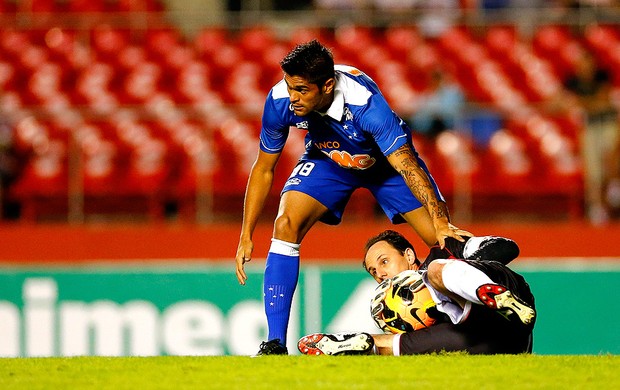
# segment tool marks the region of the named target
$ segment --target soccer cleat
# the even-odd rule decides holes
[[[465,244],[463,251],[463,258],[470,260],[494,260],[506,265],[516,258],[520,252],[519,248],[515,241],[507,238],[495,236],[484,236],[480,237],[471,237]]]
[[[298,343],[298,349],[302,354],[311,355],[356,355],[369,354],[374,346],[374,340],[370,334],[364,333],[352,333],[324,334],[318,333],[305,336],[300,339]]]
[[[259,350],[255,356],[270,355],[288,355],[288,351],[286,347],[282,343],[281,345],[280,339],[273,339],[260,344]]]
[[[533,324],[536,317],[536,311],[526,303],[512,294],[510,290],[501,285],[493,284],[486,284],[479,287],[476,291],[477,296],[483,304],[492,309],[497,311],[509,320],[516,316],[523,324],[528,325]]]

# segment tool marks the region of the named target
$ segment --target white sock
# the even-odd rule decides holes
[[[494,284],[494,282],[483,272],[463,261],[451,261],[444,266],[442,273],[443,285],[450,291],[472,303],[483,304],[478,298],[476,292],[477,288],[485,284]]]
[[[287,256],[299,256],[299,252],[300,244],[297,244],[284,241],[278,239],[272,238],[271,241],[271,245],[269,251],[270,252]]]
[[[393,343],[392,348],[393,352],[393,356],[400,356],[400,340],[401,334],[396,334],[393,338]]]

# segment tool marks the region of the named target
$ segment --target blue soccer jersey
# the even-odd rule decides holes
[[[377,161],[403,145],[411,139],[410,131],[404,122],[392,110],[372,79],[354,67],[336,66],[336,84],[334,94],[334,101],[326,113],[322,115],[316,112],[304,117],[295,116],[291,107],[286,85],[283,80],[273,87],[268,97],[263,114],[263,123],[260,137],[262,150],[268,153],[280,152],[284,146],[290,126],[307,131],[306,142],[311,144],[307,146],[321,151],[342,167],[354,169],[368,169]]]
[[[363,187],[370,190],[391,219],[396,222],[399,213],[410,211],[421,206],[400,176],[389,164],[386,157],[406,143],[410,144],[422,168],[426,170],[426,166],[419,158],[411,142],[411,132],[406,123],[393,112],[375,82],[360,70],[349,66],[337,65],[335,75],[334,101],[325,113],[313,112],[305,116],[297,116],[292,109],[286,83],[282,80],[272,88],[265,103],[260,136],[260,149],[267,153],[281,153],[291,127],[306,131],[306,151],[283,191],[295,189],[311,195],[330,209],[334,218],[325,217],[323,222],[338,223],[349,196],[356,188]],[[428,174],[439,199],[443,200],[430,174]],[[312,165],[302,164],[311,161]]]

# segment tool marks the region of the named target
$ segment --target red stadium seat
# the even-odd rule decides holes
[[[67,150],[64,142],[50,136],[47,126],[32,117],[27,117],[17,123],[15,130],[15,147],[17,153],[25,163],[16,181],[8,191],[8,197],[18,202],[22,208],[22,217],[28,221],[35,221],[39,213],[39,207],[41,200],[52,199],[57,200],[67,199],[69,178],[67,162]]]
[[[195,204],[197,197],[216,189],[213,176],[218,167],[224,174],[228,168],[220,164],[214,145],[201,124],[190,122],[184,119],[170,123],[166,126],[173,153],[173,157],[176,162],[174,170],[170,172],[169,183],[166,187],[166,198],[170,201],[178,204],[180,216],[188,220],[193,220],[195,215]]]
[[[566,26],[549,25],[547,26],[542,26],[534,32],[533,44],[536,49],[546,53],[554,53],[558,51],[570,41],[572,40],[572,35]]]
[[[171,69],[170,70],[171,73],[176,73],[187,64],[191,62],[196,60],[196,56],[194,51],[188,47],[179,45],[172,48],[170,50],[165,57],[163,62],[159,63]]]
[[[130,43],[130,34],[128,30],[115,28],[109,25],[103,24],[94,27],[91,31],[91,47],[96,53],[99,59],[106,62],[113,62],[118,55],[125,50]]]
[[[170,164],[169,157],[169,150],[167,145],[159,139],[150,138],[143,141],[132,149],[129,157],[129,161],[119,178],[117,190],[117,196],[124,197],[138,197],[147,200],[148,204],[149,214],[154,219],[160,219],[163,215],[163,202],[166,182],[169,176]]]
[[[574,58],[573,54],[580,46],[567,27],[551,25],[541,27],[535,31],[532,43],[534,51],[543,58],[547,59],[553,66],[554,70],[560,79],[564,79],[572,70],[571,58]]]
[[[77,104],[94,100],[98,94],[109,92],[115,75],[115,70],[111,65],[104,63],[98,62],[92,64],[84,69],[82,71],[77,77],[75,86],[74,97],[79,103]]]
[[[161,12],[165,10],[165,2],[158,0],[116,0],[117,5],[116,6],[119,11],[130,12]]]
[[[492,154],[497,160],[497,166],[501,175],[496,178],[500,180],[497,185],[502,186],[502,181],[510,177],[510,180],[516,179],[520,179],[520,185],[524,184],[525,180],[528,180],[534,167],[529,157],[525,143],[520,139],[516,137],[508,131],[504,130],[499,130],[492,135],[489,142],[489,149]]]
[[[228,144],[227,150],[220,155],[220,159],[232,177],[244,177],[250,170],[256,156],[257,146],[257,142],[256,129],[248,122],[232,118],[221,123],[219,127],[215,129],[214,135],[214,139],[221,144]]]
[[[411,50],[415,50],[420,44],[427,44],[421,36],[417,28],[410,25],[403,26],[399,25],[394,25],[387,28],[384,34],[385,36],[385,42],[388,49],[393,51],[394,55],[402,55]]]
[[[0,47],[2,50],[2,56],[3,58],[12,62],[17,63],[20,57],[26,48],[30,46],[30,39],[28,33],[24,31],[8,28],[0,29]]]
[[[226,81],[226,85],[223,96],[225,100],[236,105],[239,112],[252,117],[257,117],[262,113],[265,97],[265,91],[259,83],[262,70],[260,66],[254,62],[246,61],[237,64],[230,70]]]
[[[363,70],[372,77],[375,77],[376,73],[382,66],[386,62],[392,60],[391,52],[385,48],[385,45],[371,44],[358,54],[359,65],[355,65]]]
[[[291,50],[295,45],[306,42],[316,39],[325,44],[328,44],[326,35],[324,30],[319,27],[298,26],[294,27],[289,36],[288,45]]]
[[[374,40],[372,28],[365,26],[348,24],[337,27],[334,34],[334,42],[338,51],[339,59],[341,55],[345,58],[349,58],[356,61],[361,48],[371,46]]]
[[[33,70],[27,83],[27,92],[23,95],[28,97],[26,101],[31,104],[44,104],[49,101],[58,97],[61,93],[61,87],[63,82],[62,78],[63,76],[61,67],[55,63],[46,62],[39,64],[36,70]]]
[[[211,68],[206,64],[199,61],[189,61],[182,66],[179,70],[174,81],[175,92],[174,90],[175,101],[181,103],[195,103],[200,101],[206,96],[212,93],[211,84]]]
[[[169,54],[173,50],[178,47],[183,45],[181,32],[173,28],[160,28],[158,29],[151,29],[146,31],[145,42],[144,46],[153,60],[164,60]]]
[[[32,0],[19,5],[19,9],[20,11],[40,13],[45,13],[62,12],[64,9],[64,5],[62,2],[54,0]]]
[[[58,203],[66,203],[68,194],[68,173],[66,165],[66,156],[59,152],[36,156],[32,160],[27,162],[21,172],[20,176],[10,189],[8,197],[18,202],[21,206],[21,216],[26,221],[35,221],[40,213],[39,207],[41,202],[52,200]],[[58,142],[54,142],[55,149],[61,149],[62,144]]]
[[[107,11],[106,4],[105,0],[67,0],[68,6],[68,12],[90,13],[94,13]]]
[[[620,40],[620,32],[616,26],[603,25],[597,24],[592,24],[585,29],[584,37],[587,43],[596,51],[601,54],[606,53],[611,53],[615,48]]]
[[[485,45],[496,60],[502,60],[504,56],[509,54],[512,49],[516,46],[519,41],[518,33],[515,26],[509,26],[500,25],[489,27],[484,38],[485,42]]]
[[[40,66],[48,61],[49,55],[48,51],[44,48],[39,46],[31,45],[26,45],[23,49],[19,54],[19,59],[17,64],[25,70],[30,72],[34,70]]]
[[[55,27],[48,30],[44,33],[44,43],[48,50],[51,59],[59,62],[68,61],[74,54],[77,43],[77,37],[76,39],[77,31]]]
[[[388,101],[396,111],[404,115],[410,115],[412,110],[411,107],[415,105],[415,102],[420,94],[420,88],[415,88],[409,80],[406,65],[393,61],[386,61],[376,70],[377,74],[373,76],[380,85],[384,86],[383,93]]]
[[[122,81],[121,87],[118,96],[122,104],[141,104],[145,102],[151,97],[160,91],[160,84],[162,76],[162,71],[159,65],[153,62],[143,62],[135,67],[126,74]]]
[[[0,13],[3,14],[11,14],[15,13],[17,9],[17,5],[16,2],[8,0],[1,0],[0,3]]]
[[[243,61],[243,57],[242,52],[239,47],[230,43],[228,43],[217,49],[219,50],[214,55],[212,61],[207,63],[212,64],[213,74],[212,80],[214,89],[222,91],[226,88],[226,80],[231,69],[237,64]]]
[[[258,60],[262,59],[262,53],[266,51],[270,47],[276,44],[277,40],[274,31],[268,26],[258,25],[243,29],[240,32],[237,41],[241,48],[244,54],[244,58],[251,60]]]
[[[0,61],[0,88],[3,92],[11,90],[15,90],[15,86],[16,76],[17,72],[14,66],[9,62]]]
[[[278,43],[266,49],[263,53],[261,60],[264,74],[260,81],[260,85],[266,94],[269,89],[283,78],[283,73],[280,67],[280,62],[290,50],[291,48],[284,44]]]
[[[620,85],[620,53],[620,29],[614,25],[597,25],[590,25],[585,32],[585,40],[589,47],[600,62],[601,66],[612,71],[615,85]]]
[[[222,26],[216,26],[212,27],[206,27],[200,30],[196,35],[193,42],[193,46],[201,58],[206,61],[212,60],[219,50],[229,42],[229,34],[228,29]]]
[[[83,179],[83,188],[85,196],[90,197],[111,197],[119,187],[119,176],[118,165],[116,161],[119,158],[117,146],[111,141],[99,138],[90,138],[87,143],[81,144],[84,162]]]
[[[438,135],[435,142],[435,149],[437,156],[443,160],[441,177],[442,183],[442,188],[446,188],[447,193],[451,194],[459,190],[458,187],[466,182],[476,181],[481,169],[478,159],[473,149],[473,143],[469,136],[456,131],[447,131]]]
[[[443,61],[442,60],[435,46],[422,42],[407,53],[407,57],[404,59],[406,64],[410,70],[409,77],[418,89],[423,89],[429,81],[424,78],[419,76],[420,73],[428,75],[435,69],[442,68],[446,71],[454,66]]]

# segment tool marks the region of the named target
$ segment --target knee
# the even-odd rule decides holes
[[[295,225],[292,221],[290,217],[287,213],[280,213],[276,218],[274,225],[274,238],[275,238],[289,242],[298,242],[299,232],[299,227]]]
[[[429,265],[427,271],[427,278],[430,285],[437,290],[441,291],[445,290],[445,286],[444,286],[442,274],[445,263],[441,261],[432,261]]]

